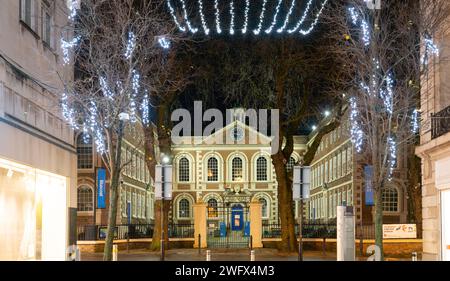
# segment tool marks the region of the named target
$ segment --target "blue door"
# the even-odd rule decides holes
[[[232,231],[237,231],[242,230],[244,226],[243,223],[244,220],[243,215],[243,207],[240,205],[235,205],[232,207],[231,216],[231,227]]]

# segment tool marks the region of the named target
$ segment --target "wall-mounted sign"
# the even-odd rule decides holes
[[[367,166],[364,166],[364,177],[365,197],[365,205],[368,206],[373,206],[374,204],[374,191],[372,182],[373,176],[373,166],[369,165],[365,165]]]
[[[417,231],[416,224],[383,224],[383,238],[386,239],[411,238],[417,238]]]
[[[98,168],[97,171],[97,208],[102,209],[106,208],[106,170],[102,168]]]

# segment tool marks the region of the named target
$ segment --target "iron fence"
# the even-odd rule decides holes
[[[336,224],[322,224],[316,223],[312,224],[308,223],[303,225],[302,230],[303,237],[308,238],[336,238]],[[262,226],[263,238],[281,238],[281,224],[275,223],[270,224],[263,224]],[[297,223],[295,226],[295,233],[298,237],[299,233],[299,226]]]
[[[154,230],[154,224],[120,224],[115,227],[114,239],[119,240],[127,239],[152,238]],[[106,238],[107,226],[105,225],[83,225],[77,227],[77,239],[80,241],[88,241],[103,240]],[[194,238],[194,224],[169,224],[168,229],[169,238]]]

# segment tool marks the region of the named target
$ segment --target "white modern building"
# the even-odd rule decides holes
[[[60,114],[59,101],[61,86],[57,73],[61,68],[62,55],[58,42],[60,27],[64,26],[67,19],[65,0],[2,0],[0,11],[0,238],[0,260],[64,260],[67,246],[75,242],[73,232],[76,220],[76,186],[77,166],[73,132],[64,122]]]

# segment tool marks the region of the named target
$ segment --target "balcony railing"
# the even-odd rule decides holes
[[[123,224],[116,226],[114,240],[121,240],[129,238],[131,239],[148,238],[152,238],[154,229],[154,224],[131,224],[129,225]],[[105,240],[107,227],[106,225],[84,225],[77,227],[77,237],[79,241],[86,241]],[[194,238],[194,224],[169,224],[168,229],[169,238]]]
[[[437,113],[431,114],[431,129],[432,139],[438,138],[439,137],[445,134],[450,131],[450,106],[446,108]]]

